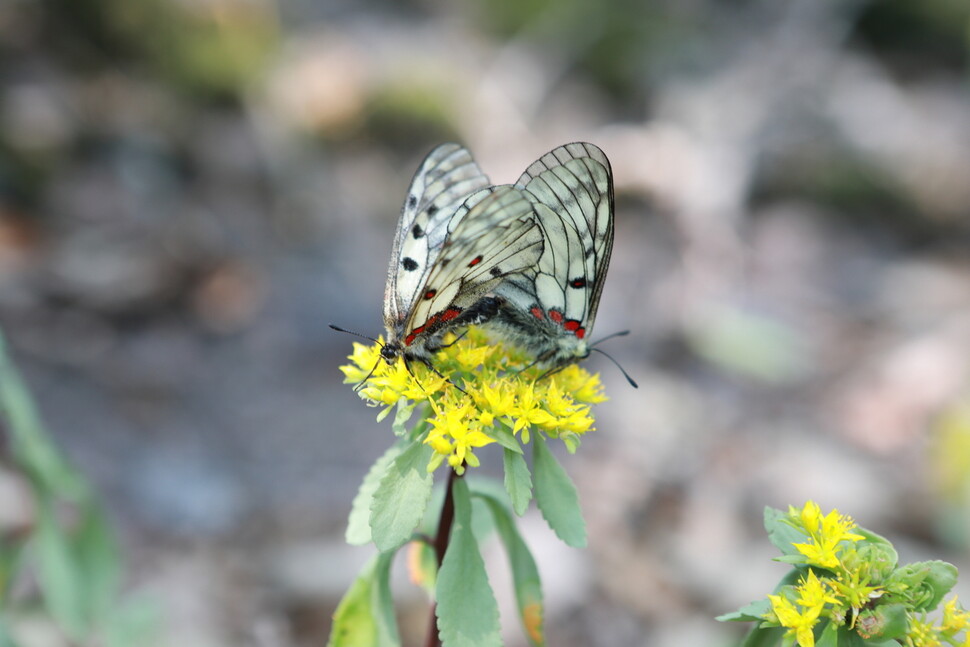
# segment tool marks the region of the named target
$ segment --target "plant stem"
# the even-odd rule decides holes
[[[437,564],[439,571],[442,565],[445,553],[447,549],[450,533],[454,518],[454,510],[453,487],[456,478],[460,478],[453,469],[449,469],[449,475],[446,493],[442,509],[437,532],[433,546],[435,551]],[[426,647],[440,647],[441,644],[436,622],[436,611],[437,601],[432,606],[431,611],[428,635],[426,643]]]

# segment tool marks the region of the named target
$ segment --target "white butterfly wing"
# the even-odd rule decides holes
[[[534,202],[528,194],[514,186],[493,186],[472,195],[458,211],[450,224],[448,236],[405,328],[409,333],[404,343],[411,344],[415,335],[431,335],[444,329],[445,325],[464,325],[481,322],[494,314],[487,307],[496,305],[494,301],[488,301],[488,295],[508,277],[520,275],[539,261],[544,249],[544,240],[534,212]]]
[[[582,340],[592,328],[612,249],[613,235],[613,198],[611,170],[608,160],[599,147],[586,143],[571,143],[553,150],[531,165],[516,183],[536,201],[535,211],[546,245],[535,270],[521,277],[513,277],[496,290],[509,301],[515,312],[506,322],[531,343],[542,352],[555,353],[561,348],[560,338]]]
[[[437,146],[425,159],[413,178],[400,217],[390,261],[384,299],[384,322],[388,331],[397,330],[404,324],[426,282],[448,234],[448,224],[458,208],[473,194],[490,185],[489,181],[465,148],[453,143]]]

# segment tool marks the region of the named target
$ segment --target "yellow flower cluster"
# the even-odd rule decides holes
[[[970,647],[970,614],[959,605],[957,596],[944,603],[942,622],[938,625],[927,617],[911,619],[907,639],[906,647],[941,647],[945,645],[959,647]],[[962,632],[967,632],[962,636],[958,636]]]
[[[824,584],[810,568],[807,576],[800,579],[799,584],[792,590],[794,600],[784,595],[767,595],[772,607],[772,611],[779,625],[788,628],[787,635],[795,639],[798,645],[805,647],[815,647],[813,630],[821,616],[826,604],[838,604],[839,600],[831,595]]]
[[[766,619],[788,629],[785,636],[802,647],[814,647],[815,642],[813,631],[820,618],[843,615],[848,608],[857,611],[870,596],[877,595],[876,588],[867,586],[868,578],[860,575],[859,571],[842,568],[841,553],[850,543],[865,539],[862,535],[850,531],[857,527],[852,519],[833,510],[825,516],[814,501],[808,501],[800,510],[790,506],[787,517],[791,525],[808,536],[809,542],[791,544],[803,555],[805,564],[835,571],[835,577],[818,578],[813,569],[809,568],[807,576],[801,578],[798,584],[782,591],[783,595],[769,595],[771,610]]]
[[[797,526],[808,534],[810,542],[793,544],[796,549],[806,557],[806,563],[828,569],[833,569],[840,565],[838,554],[840,545],[844,541],[854,542],[865,538],[861,535],[849,531],[857,526],[849,516],[839,514],[837,510],[833,510],[827,515],[823,516],[819,506],[810,500],[800,511],[789,506],[789,516]]]
[[[423,440],[436,451],[428,469],[436,469],[445,459],[461,475],[466,465],[476,467],[479,463],[472,450],[496,442],[516,442],[529,443],[531,432],[538,431],[562,440],[570,451],[575,451],[581,435],[594,429],[589,405],[606,401],[598,375],[589,373],[575,364],[547,375],[545,370],[534,366],[531,358],[516,350],[491,341],[481,331],[470,329],[460,340],[446,339],[446,346],[434,358],[436,373],[417,361],[407,366],[402,360],[390,365],[380,357],[381,341],[371,346],[355,343],[350,365],[341,366],[346,383],[358,385],[358,394],[372,406],[383,407],[378,420],[387,416],[395,405],[406,407],[427,404],[429,428]]]

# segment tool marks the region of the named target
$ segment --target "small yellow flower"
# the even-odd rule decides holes
[[[589,405],[606,400],[599,378],[574,364],[549,375],[522,352],[491,341],[479,330],[471,328],[462,338],[446,337],[444,347],[433,359],[434,371],[416,361],[407,366],[402,359],[390,366],[380,356],[381,342],[369,347],[355,343],[350,365],[341,367],[346,382],[359,385],[358,394],[371,406],[383,407],[378,419],[388,416],[396,404],[427,403],[428,424],[420,439],[435,450],[428,467],[432,471],[445,462],[460,473],[468,466],[479,465],[473,450],[495,442],[496,424],[511,429],[521,443],[530,443],[531,433],[539,431],[548,436],[561,438],[572,452],[578,444],[578,435],[595,429]]]
[[[795,604],[782,595],[767,595],[774,613],[780,625],[789,628],[785,635],[794,637],[800,647],[815,647],[813,629],[818,620],[818,613],[813,610],[802,611]]]
[[[911,617],[909,623],[909,627],[907,635],[908,643],[914,647],[942,647],[938,631],[931,621],[915,617]]]
[[[834,508],[828,515],[822,516],[819,506],[814,501],[808,501],[802,509],[789,508],[789,519],[808,534],[810,541],[806,543],[797,543],[792,545],[806,558],[806,563],[834,570],[840,563],[838,556],[841,549],[840,544],[845,541],[854,542],[865,538],[861,535],[849,531],[857,526],[850,517],[840,514]]]
[[[796,589],[799,596],[797,602],[804,607],[808,609],[817,609],[820,613],[826,603],[836,605],[840,604],[839,598],[833,594],[829,588],[817,577],[812,569],[808,569],[808,575],[802,579]]]
[[[970,625],[970,614],[961,607],[958,602],[957,596],[944,603],[942,627],[943,630],[954,634],[967,629]]]

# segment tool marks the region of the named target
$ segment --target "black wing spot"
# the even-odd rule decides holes
[[[497,277],[501,275],[502,275],[502,271],[499,266],[495,266],[490,269],[490,273],[493,277]]]
[[[582,288],[586,287],[587,283],[585,277],[577,277],[568,282],[568,286],[575,288]]]
[[[413,271],[419,268],[419,264],[415,260],[409,257],[404,257],[402,260],[402,265],[406,271]]]
[[[426,211],[429,216],[433,216],[439,209],[440,208],[436,205],[432,204],[427,207]]]
[[[419,239],[425,235],[424,231],[419,224],[415,224],[412,229],[412,235],[414,239]]]
[[[419,199],[414,194],[408,196],[407,201],[407,207],[411,209],[415,208]]]
[[[586,248],[585,253],[585,257],[587,258],[591,257],[594,253],[594,248],[591,246]]]

